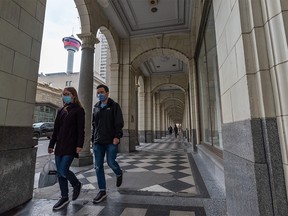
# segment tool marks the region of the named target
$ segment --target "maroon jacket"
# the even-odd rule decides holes
[[[78,154],[76,152],[77,147],[83,148],[84,138],[85,116],[84,109],[77,104],[73,103],[63,107],[63,108],[59,109],[55,121],[53,134],[49,144],[49,148],[54,148],[56,143],[55,155],[60,156],[67,155],[71,155],[78,158]]]

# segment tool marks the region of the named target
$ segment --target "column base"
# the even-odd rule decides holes
[[[190,134],[191,132],[191,136],[189,137],[191,137],[191,141],[193,146],[193,151],[196,152],[197,152],[197,140],[196,133],[196,129],[191,129]]]
[[[92,154],[88,156],[81,156],[78,158],[74,158],[73,162],[72,162],[71,166],[75,167],[79,167],[86,166],[93,164],[93,156]]]
[[[138,139],[140,143],[145,143],[146,139],[145,141],[145,131],[138,131]]]
[[[161,139],[161,131],[157,130],[156,132],[155,130],[155,135],[156,139]]]
[[[146,130],[145,139],[147,144],[148,143],[153,143],[154,141],[154,136],[152,131],[150,130]]]

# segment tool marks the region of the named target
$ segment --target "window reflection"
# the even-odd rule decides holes
[[[222,148],[221,114],[220,105],[219,89],[218,72],[218,65],[216,44],[215,33],[215,28],[214,19],[213,8],[211,8],[209,14],[207,22],[204,36],[199,56],[197,60],[198,76],[199,85],[200,101],[201,127],[201,134],[202,142],[212,145],[219,148]]]

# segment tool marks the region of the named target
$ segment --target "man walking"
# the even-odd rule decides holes
[[[95,167],[99,190],[100,190],[96,197],[93,199],[93,203],[96,204],[102,201],[107,197],[106,190],[106,183],[104,169],[104,158],[106,153],[106,159],[108,166],[112,169],[116,176],[116,186],[120,187],[122,183],[123,173],[119,165],[116,160],[118,151],[118,144],[120,143],[120,139],[123,135],[122,129],[124,125],[122,113],[121,109],[118,103],[109,98],[109,89],[106,85],[102,85],[97,86],[97,97],[99,98],[99,102],[96,103],[93,110],[93,114],[92,127],[93,127],[92,136],[93,149],[95,160]]]
[[[177,138],[178,134],[178,128],[176,124],[175,124],[174,128],[175,138]]]

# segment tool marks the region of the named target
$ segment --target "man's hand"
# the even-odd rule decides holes
[[[48,153],[50,154],[54,152],[54,149],[52,148],[48,148]]]
[[[76,151],[77,154],[81,152],[82,150],[82,148],[78,147],[77,146]]]
[[[114,138],[113,140],[113,144],[117,145],[118,143],[119,145],[120,140],[118,138]]]

